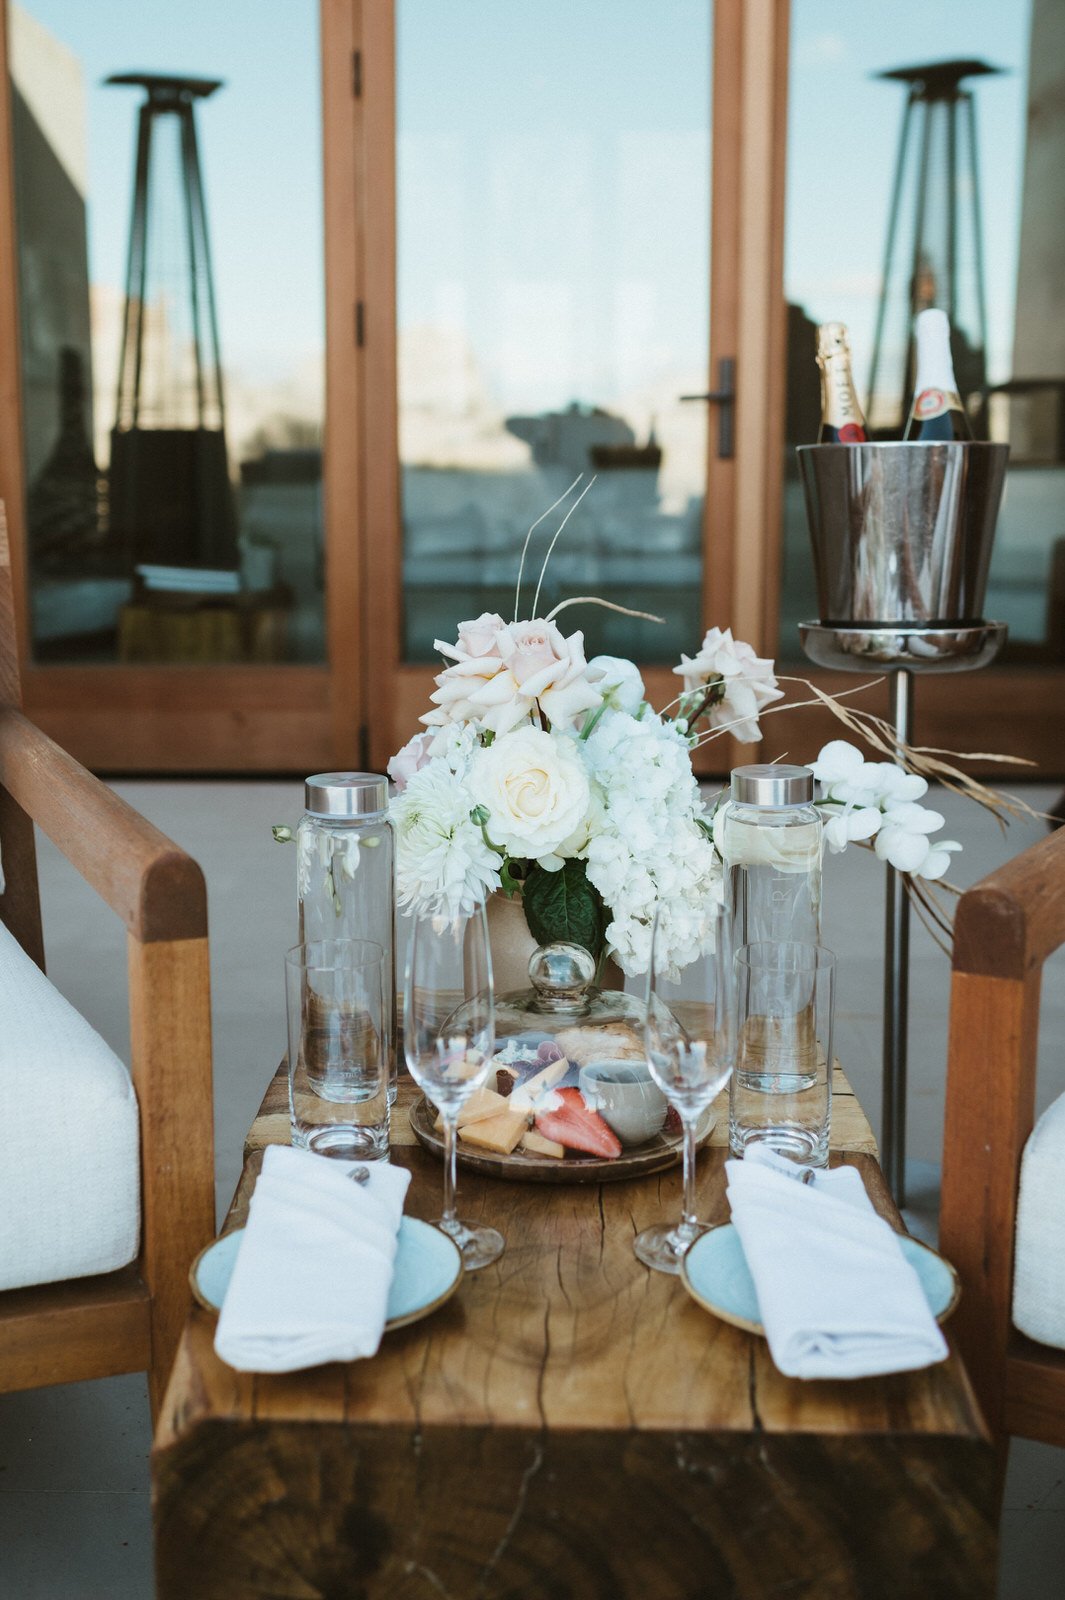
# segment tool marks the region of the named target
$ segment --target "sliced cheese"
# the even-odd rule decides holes
[[[570,1061],[564,1058],[550,1063],[526,1080],[521,1086],[525,1092],[534,1097],[545,1090],[552,1088],[564,1078],[570,1068]]]
[[[526,1131],[528,1120],[525,1112],[508,1109],[495,1115],[460,1128],[460,1137],[465,1144],[501,1154],[510,1154],[516,1147]]]
[[[554,1087],[570,1071],[570,1062],[566,1059],[550,1063],[516,1086],[510,1097],[511,1105],[535,1111],[542,1109],[545,1102],[544,1097],[551,1097]]]
[[[484,1057],[476,1051],[467,1051],[462,1061],[452,1063],[449,1070],[452,1077],[459,1079],[466,1079],[475,1076],[484,1069]]]
[[[526,1132],[522,1139],[520,1148],[528,1153],[560,1159],[565,1156],[565,1147],[560,1143],[550,1139],[535,1131],[530,1130]]]
[[[507,1107],[507,1098],[488,1088],[482,1087],[473,1092],[460,1111],[456,1124],[460,1130],[468,1124],[491,1117]],[[438,1114],[435,1125],[437,1131],[443,1130],[443,1118]]]

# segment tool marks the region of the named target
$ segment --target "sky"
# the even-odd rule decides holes
[[[495,0],[399,0],[400,302],[402,322],[462,326],[505,408],[536,410],[580,399],[610,403],[658,373],[684,370],[705,360],[709,159],[709,6],[701,0],[587,0],[514,6]],[[975,83],[992,375],[1009,375],[1024,133],[1028,0],[792,0],[785,292],[816,321],[839,318],[850,323],[859,386],[866,384],[904,91],[872,75],[897,66],[958,56],[983,58],[1007,72]]]
[[[398,39],[400,312],[407,327],[443,322],[462,328],[490,376],[494,397],[505,411],[537,411],[579,401],[608,403],[666,373],[690,370],[697,386],[707,349],[710,68],[710,7],[705,0],[670,0],[668,7],[635,0],[542,0],[522,6],[499,0],[400,0]]]
[[[433,321],[461,328],[505,409],[535,410],[579,399],[607,404],[662,375],[695,369],[705,362],[709,161],[709,5],[703,0],[398,0],[400,308],[407,327]],[[27,9],[80,57],[87,87],[92,279],[121,287],[129,219],[136,90],[99,88],[101,78],[120,70],[181,70],[226,80],[198,112],[225,358],[249,377],[275,378],[321,348],[323,320],[317,4],[312,0],[27,0]],[[866,370],[903,91],[868,76],[887,67],[950,55],[981,56],[1010,72],[977,85],[993,374],[1009,370],[1022,146],[1028,0],[793,0],[785,290],[815,318],[841,317],[850,323],[860,387]]]

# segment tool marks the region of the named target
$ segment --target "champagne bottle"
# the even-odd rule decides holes
[[[817,363],[820,369],[822,414],[817,443],[822,444],[847,444],[864,442],[867,437],[864,420],[853,382],[849,344],[845,324],[830,321],[820,326],[818,332]]]
[[[917,353],[914,397],[904,436],[906,442],[946,442],[972,440],[972,430],[957,389],[949,341],[950,331],[947,315],[939,309],[929,309],[919,313],[915,323]]]

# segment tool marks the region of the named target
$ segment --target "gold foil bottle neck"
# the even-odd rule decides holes
[[[841,322],[829,322],[818,326],[817,359],[820,363],[831,357],[842,354],[849,357],[850,352],[848,331],[846,325]]]

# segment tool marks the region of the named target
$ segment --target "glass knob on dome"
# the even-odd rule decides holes
[[[537,998],[546,1003],[572,1003],[579,1000],[595,978],[596,964],[590,953],[582,946],[570,943],[560,942],[536,948],[530,959],[528,970],[531,983],[537,994]]]

